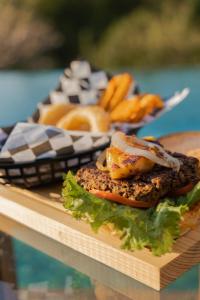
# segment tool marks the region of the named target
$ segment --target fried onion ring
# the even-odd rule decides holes
[[[110,124],[110,118],[108,113],[104,111],[104,109],[98,106],[87,106],[83,107],[79,107],[73,110],[61,119],[56,125],[58,128],[62,128],[68,130],[79,130],[95,132],[106,132],[109,130]]]

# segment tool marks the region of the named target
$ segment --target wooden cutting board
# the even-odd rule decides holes
[[[161,291],[157,291],[111,268],[84,255],[44,235],[21,224],[5,216],[0,216],[0,231],[2,231],[38,250],[70,267],[71,267],[84,274],[89,276],[95,290],[95,292],[98,288],[98,296],[94,299],[103,300],[111,299],[118,300],[131,300],[176,300],[181,297],[182,300],[195,299],[200,299],[200,266],[191,271],[199,283],[199,288],[188,290],[183,289],[183,284],[178,283],[172,288],[165,288]],[[190,280],[191,272],[186,272],[182,278],[182,282],[186,282]],[[11,251],[9,255],[13,256]],[[7,275],[6,268],[5,271]]]
[[[200,151],[200,132],[198,131],[190,131],[188,132],[184,132],[176,133],[161,137],[159,140],[164,147],[164,148],[174,152],[179,152],[185,154],[186,154],[191,150],[195,149],[199,149]]]
[[[141,282],[157,290],[159,290],[175,279],[192,266],[200,261],[200,225],[177,240],[175,244],[172,252],[160,257],[154,257],[148,249],[132,252],[125,251],[120,249],[120,242],[118,238],[114,236],[105,228],[101,229],[99,233],[95,234],[85,222],[76,220],[66,213],[62,205],[62,201],[60,196],[61,185],[52,185],[40,188],[29,190],[23,189],[8,185],[0,185],[0,213],[36,231],[78,251],[116,270]],[[184,133],[171,135],[160,140],[170,150],[174,150],[172,147],[176,145],[176,152],[179,148],[183,153],[191,149],[186,150],[183,145],[187,145],[194,140],[194,133]],[[200,146],[200,133],[195,133],[195,139],[199,144],[195,144],[195,149]]]

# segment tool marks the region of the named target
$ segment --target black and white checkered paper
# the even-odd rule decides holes
[[[71,62],[68,68],[65,69],[63,74],[60,78],[58,86],[55,90],[51,91],[47,98],[42,102],[39,103],[35,112],[29,119],[30,122],[37,122],[39,120],[40,116],[47,107],[52,104],[67,103],[79,104],[84,105],[89,105],[96,104],[100,97],[102,93],[106,88],[109,80],[112,76],[106,72],[102,70],[96,69],[87,61],[76,60]],[[136,82],[133,82],[129,89],[128,94],[130,97],[138,92],[138,86]]]
[[[2,148],[6,141],[7,141],[8,137],[13,129],[15,127],[13,126],[9,126],[11,127],[6,127],[0,128],[0,152]]]
[[[66,131],[62,129],[57,128],[53,126],[47,126],[35,124],[25,123],[17,123],[2,148],[0,154],[0,161],[17,163],[22,162],[33,162],[38,159],[49,158],[53,158],[58,157],[62,155],[67,155],[78,154],[84,151],[95,149],[108,143],[109,141],[109,136],[105,134],[85,132],[81,131]]]

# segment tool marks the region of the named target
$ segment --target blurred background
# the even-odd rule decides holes
[[[127,71],[133,74],[139,84],[141,92],[158,93],[164,98],[170,96],[178,90],[189,87],[191,92],[188,98],[171,112],[165,115],[140,131],[141,136],[151,134],[157,136],[176,131],[200,129],[198,103],[200,95],[199,85],[200,67],[200,0],[194,0],[125,0],[121,1],[107,0],[0,0],[0,126],[6,126],[25,119],[32,114],[36,107],[37,103],[45,99],[49,93],[58,85],[59,78],[67,64],[73,59],[80,58],[87,59],[96,66],[112,72],[120,72]]]
[[[180,65],[195,65],[200,63],[200,0],[159,0],[125,0],[121,1],[107,0],[0,0],[0,69],[21,68],[55,68],[62,67],[73,58],[82,57],[88,59],[95,64],[107,68],[117,68],[130,66],[147,68]]]

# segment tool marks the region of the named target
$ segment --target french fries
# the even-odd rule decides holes
[[[153,113],[157,109],[162,109],[164,105],[163,101],[159,95],[149,94],[143,94],[137,95],[129,99],[126,99],[133,83],[134,79],[129,73],[125,73],[119,75],[113,76],[109,82],[107,88],[101,98],[98,104],[105,110],[110,113],[111,122],[123,122],[134,123],[139,122],[147,115]]]
[[[116,88],[115,92],[113,96],[110,101],[109,106],[109,111],[112,111],[127,95],[132,83],[133,79],[131,75],[127,73],[121,75],[115,76]]]
[[[128,122],[133,123],[140,122],[146,115],[150,114],[156,109],[160,109],[164,106],[163,102],[159,96],[147,94],[148,95],[138,95],[130,99],[126,99],[121,102],[112,110],[110,114],[112,123],[113,122]]]
[[[109,106],[109,104],[114,94],[116,87],[116,82],[115,75],[109,82],[107,87],[101,98],[99,102],[99,105],[106,110],[108,110]]]
[[[143,117],[145,113],[145,112],[144,108],[141,107],[140,102],[140,96],[136,96],[133,98],[128,100],[124,100],[117,105],[114,110],[112,110],[110,114],[111,120],[113,122],[139,122]]]
[[[141,107],[144,108],[145,112],[145,115],[150,114],[156,109],[162,109],[164,105],[164,104],[160,96],[159,95],[147,94],[141,99]]]
[[[99,102],[99,105],[108,111],[112,111],[127,95],[131,86],[133,82],[133,78],[130,74],[126,73],[118,75],[112,77],[112,78],[109,82],[107,88],[101,98]]]

